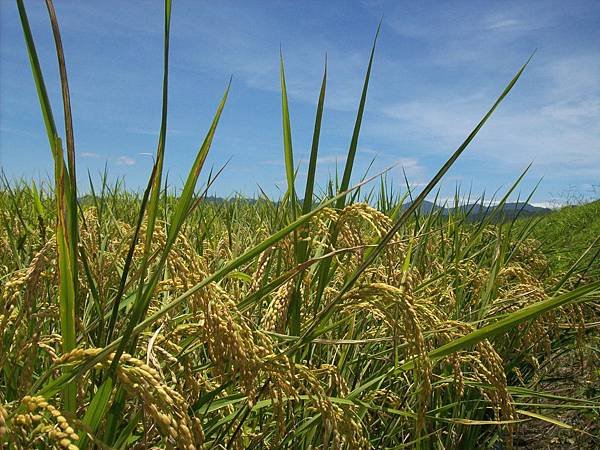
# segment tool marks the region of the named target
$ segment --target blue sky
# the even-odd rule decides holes
[[[173,184],[185,176],[231,74],[234,82],[206,167],[218,167],[231,157],[231,161],[211,192],[225,196],[237,191],[252,195],[261,188],[276,198],[286,186],[282,142],[278,64],[279,45],[283,47],[290,100],[295,158],[300,165],[298,188],[305,173],[325,52],[329,62],[329,77],[318,170],[321,184],[339,167],[343,169],[374,32],[381,16],[385,15],[375,59],[354,175],[356,181],[375,157],[372,173],[397,163],[390,176],[402,187],[402,167],[417,190],[459,145],[534,49],[538,51],[523,77],[442,184],[442,197],[450,196],[457,184],[477,192],[492,192],[509,186],[531,161],[533,165],[520,190],[525,194],[543,177],[534,200],[539,204],[561,197],[569,189],[589,196],[600,181],[600,1],[409,2],[405,1],[191,1],[173,1],[169,114],[166,167]],[[96,175],[107,163],[111,176],[124,176],[128,186],[135,190],[146,182],[155,148],[160,120],[163,8],[160,1],[93,1],[55,0],[66,54],[73,106],[79,174],[82,179],[88,169]],[[52,173],[52,164],[14,2],[2,0],[0,4],[0,163],[8,176],[42,177]],[[42,1],[26,2],[57,120],[62,117],[56,60],[46,11]]]

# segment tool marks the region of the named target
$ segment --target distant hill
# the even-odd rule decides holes
[[[469,220],[475,221],[495,212],[496,216],[495,221],[503,221],[510,220],[516,217],[524,217],[536,215],[541,215],[551,213],[551,209],[532,205],[528,203],[521,203],[517,202],[509,203],[505,203],[500,210],[496,211],[497,205],[488,205],[480,203],[469,204],[453,207],[441,206],[429,201],[424,201],[420,206],[419,210],[423,214],[427,214],[440,211],[444,215],[456,214],[457,212],[461,212],[467,215]],[[403,209],[407,209],[411,205],[411,201],[403,205]]]
[[[494,211],[497,206],[478,203],[463,205],[457,208],[444,206],[426,200],[420,205],[419,210],[421,214],[429,214],[433,212],[440,212],[445,216],[456,213],[460,211],[467,216],[469,221],[473,221],[480,220]],[[537,215],[544,215],[553,211],[548,208],[538,207],[528,203],[516,202],[504,204],[501,211],[496,212],[495,222],[500,222],[510,220],[516,217],[525,217]],[[218,204],[234,200],[254,204],[256,199],[241,197],[235,197],[232,199],[228,199],[212,196],[208,196],[205,201]],[[411,201],[403,204],[403,209],[405,210],[411,205]],[[277,204],[280,202],[273,202]]]
[[[447,214],[448,210],[444,207],[429,201],[424,200],[418,209],[422,214],[429,214],[433,212],[442,210],[442,214]],[[408,202],[403,204],[403,208],[404,210],[411,206],[413,202]]]
[[[426,215],[436,212],[441,212],[442,215],[447,216],[460,212],[466,215],[469,221],[475,221],[479,220],[495,211],[496,205],[477,203],[462,205],[458,207],[453,207],[443,206],[426,200],[420,205],[419,210],[421,214]],[[504,204],[501,211],[495,212],[496,216],[493,222],[502,222],[514,219],[516,217],[525,217],[537,215],[544,215],[554,211],[551,209],[532,205],[528,203],[516,202]],[[204,202],[219,205],[230,202],[245,202],[252,206],[259,200],[252,198],[239,195],[226,198],[211,195],[204,198]],[[93,197],[89,194],[79,197],[79,201],[82,206],[88,206],[93,204]],[[404,211],[413,203],[411,202],[405,202],[402,207]],[[273,201],[274,204],[279,204],[279,201]]]
[[[494,205],[470,204],[458,207],[463,213],[468,214],[468,218],[471,220],[478,220],[490,214],[495,213],[496,215],[495,221],[501,222],[514,219],[516,217],[525,217],[537,215],[543,215],[552,212],[550,208],[539,207],[526,203],[518,203],[506,203],[497,211],[498,207]],[[446,211],[452,213],[456,212],[456,208],[451,208]]]

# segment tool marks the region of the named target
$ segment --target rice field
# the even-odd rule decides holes
[[[325,67],[317,108],[307,180],[296,178],[283,60],[281,64],[282,127],[287,193],[280,199],[234,197],[218,203],[206,196],[217,173],[202,170],[230,90],[226,90],[181,190],[166,184],[163,175],[167,113],[170,1],[165,1],[165,38],[162,124],[153,167],[146,189],[135,193],[105,176],[100,182],[78,187],[66,67],[52,1],[47,0],[59,63],[66,136],[59,136],[22,0],[17,2],[55,169],[55,179],[40,183],[3,178],[0,193],[0,441],[3,448],[77,448],[286,449],[509,448],[593,448],[600,444],[600,337],[600,273],[597,225],[598,202],[540,217],[495,220],[522,177],[506,192],[492,213],[473,222],[461,207],[447,215],[435,210],[424,214],[419,208],[506,96],[528,64],[519,70],[484,116],[427,186],[410,196],[392,190],[382,173],[352,185],[353,168],[375,49],[373,45],[343,173],[321,189],[314,183],[328,73]],[[572,241],[564,237],[578,226],[579,233]]]

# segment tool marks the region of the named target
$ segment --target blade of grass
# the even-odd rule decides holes
[[[133,308],[132,316],[123,335],[122,343],[117,350],[112,363],[112,371],[116,368],[119,359],[126,345],[133,345],[128,341],[134,328],[142,319],[146,312],[153,292],[156,284],[159,280],[160,275],[172,247],[176,240],[182,226],[193,202],[193,195],[197,181],[211,145],[224,107],[226,102],[230,86],[228,85],[214,117],[210,128],[202,145],[199,150],[195,161],[189,173],[182,193],[173,212],[168,231],[167,240],[163,249],[160,261],[154,269],[149,282],[146,286],[142,296],[137,298]]]
[[[76,210],[73,200],[77,196],[73,192],[69,174],[64,160],[62,146],[56,127],[41,68],[23,0],[16,0],[33,76],[50,146],[54,160],[55,174],[57,225],[56,235],[58,254],[60,316],[63,352],[68,352],[76,347],[75,308],[75,272],[76,262],[74,258],[75,252],[73,245],[76,241],[71,232],[71,211]],[[66,411],[74,411],[76,407],[76,386],[65,386],[63,395]]]
[[[283,55],[280,48],[280,75],[282,102],[282,118],[283,136],[286,176],[288,187],[288,194],[291,211],[291,216],[292,220],[296,220],[296,197],[294,185],[294,168],[292,142],[287,91],[285,77]]]
[[[382,19],[377,28],[371,51],[360,100],[359,106],[349,149],[341,182],[339,189],[341,191],[346,191],[350,185],[350,181],[358,144],[360,132],[366,101],[368,89],[377,40],[378,38],[382,23]],[[345,198],[341,198],[336,204],[336,208],[340,209],[343,208]]]
[[[135,249],[137,245],[141,228],[143,221],[155,171],[157,170],[156,164],[154,164],[152,174],[149,179],[148,184],[142,198],[136,226],[133,237],[132,237],[121,276],[118,290],[113,302],[112,312],[107,329],[106,340],[105,339],[107,345],[112,339],[118,315],[119,309],[124,293],[132,262]]]
[[[303,203],[302,213],[306,214],[312,209],[313,201],[313,196],[315,181],[317,160],[322,118],[326,91],[327,75],[327,55],[325,61],[325,66],[321,85],[316,114],[309,162],[307,178]]]
[[[141,274],[135,303],[139,310],[142,302],[145,275],[148,268],[151,247],[159,206],[166,139],[168,104],[169,46],[170,42],[171,0],[165,0],[164,7],[164,37],[163,60],[162,104],[161,113],[161,123],[156,153],[155,169],[152,173],[151,180],[152,186],[148,203],[148,213],[144,248],[141,265]],[[112,408],[110,410],[104,439],[110,444],[114,443],[117,436],[117,426],[124,404],[124,396],[122,390],[119,390]],[[120,357],[115,357],[108,373],[108,377],[114,377],[116,366]]]
[[[348,152],[341,184],[338,185],[337,178],[337,167],[336,170],[336,185],[338,192],[347,190],[350,182],[352,170],[357,149],[359,136],[365,107],[370,77],[378,36],[381,28],[382,19],[377,28],[371,51],[362,91],[350,145]],[[328,282],[331,265],[331,258],[324,260],[320,265],[318,273],[318,279],[316,295],[316,300],[314,303],[315,312],[320,306],[321,300]],[[337,239],[337,230],[333,226],[330,232],[330,236],[331,245],[334,246]],[[345,204],[345,197],[341,197],[336,203],[335,207],[339,209],[343,208]]]
[[[327,75],[327,59],[326,57],[324,72],[317,107],[308,171],[302,210],[302,214],[306,214],[312,209],[318,150],[321,125],[325,96]],[[293,335],[298,335],[301,327],[301,320],[300,316],[302,307],[302,299],[300,291],[301,276],[298,276],[294,290],[292,294],[287,320],[290,325],[290,333]],[[301,238],[297,245],[297,263],[302,264],[308,259],[308,252],[307,229],[302,234]]]
[[[132,351],[136,343],[136,337],[132,336],[134,328],[143,318],[146,312],[156,285],[159,280],[164,266],[171,249],[187,216],[190,212],[193,204],[193,195],[198,178],[213,140],[216,129],[227,99],[230,85],[228,85],[209,130],[202,145],[199,150],[195,161],[190,171],[181,195],[173,212],[168,230],[166,243],[163,249],[159,262],[155,267],[148,283],[144,285],[144,278],[140,276],[140,287],[133,306],[132,314],[122,335],[109,370],[107,378],[104,383],[107,383],[109,378],[114,377],[120,358],[128,346]],[[120,412],[124,398],[118,396],[110,414],[113,425],[108,427],[107,441],[112,442],[116,435],[116,421]],[[113,304],[113,317],[118,312],[120,301]],[[106,409],[106,405],[99,401],[95,407]],[[96,417],[92,413],[89,417]],[[130,251],[134,247],[133,242]],[[156,164],[155,169],[159,170]],[[146,262],[150,259],[146,257]],[[110,401],[107,396],[106,401]]]
[[[77,219],[77,187],[74,136],[70,97],[67,73],[61,36],[55,9],[52,0],[46,0],[46,4],[52,28],[59,68],[63,106],[69,181],[70,188],[67,194],[67,216],[68,235],[71,242],[69,248],[72,265],[75,301],[75,309],[78,309],[77,292],[78,269],[77,262],[78,234],[79,233]]]

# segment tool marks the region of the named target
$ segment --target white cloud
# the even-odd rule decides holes
[[[525,81],[521,80],[516,90],[503,103],[480,132],[473,143],[476,148],[480,164],[513,172],[533,161],[533,167],[554,181],[575,176],[594,178],[600,176],[600,54],[589,53],[576,56],[571,55],[548,62],[542,60]],[[378,104],[378,120],[367,122],[364,129],[370,139],[384,140],[390,145],[405,146],[407,142],[416,142],[430,155],[449,155],[468,135],[494,101],[493,95],[481,93],[464,95],[463,88],[441,94],[434,92],[428,96]],[[523,85],[536,90],[524,90]]]
[[[498,19],[490,22],[487,28],[491,30],[508,29],[512,29],[518,26],[519,25],[519,21],[514,19]]]
[[[117,165],[119,165],[130,166],[135,165],[136,161],[132,158],[127,156],[122,155],[124,156],[119,156],[116,160]]]
[[[404,177],[408,178],[411,187],[418,187],[423,186],[428,182],[426,168],[421,164],[417,158],[407,157],[395,159],[394,163],[395,171],[391,177],[404,184]]]
[[[466,136],[476,123],[478,115],[482,110],[477,111],[481,103],[481,96],[464,97],[459,95],[455,97],[449,96],[445,98],[413,100],[396,103],[386,106],[382,106],[381,110],[388,123],[375,123],[366,127],[385,132],[381,129],[390,126],[395,127],[396,133],[418,135],[422,137],[434,137],[443,144],[454,142],[462,136]]]
[[[561,101],[542,107],[541,114],[553,120],[567,124],[572,124],[576,125],[582,122],[595,121],[600,117],[600,97],[595,97],[578,100],[569,100]]]
[[[100,157],[101,156],[97,153],[93,152],[78,152],[80,157],[85,158],[92,158],[96,159]]]
[[[556,199],[555,200],[551,200],[539,202],[531,202],[531,205],[538,207],[548,208],[553,209],[557,209],[561,207],[566,205],[566,203],[560,200]]]
[[[396,163],[407,170],[412,169],[422,169],[422,167],[419,163],[419,161],[415,158],[400,158],[396,160]]]
[[[327,165],[338,164],[345,164],[345,163],[347,156],[346,154],[336,154],[332,155],[326,155],[317,157],[317,164]],[[308,163],[308,159],[306,162]]]
[[[549,61],[542,67],[543,74],[548,80],[551,85],[552,93],[563,98],[570,98],[574,96],[587,96],[594,93],[600,93],[600,53],[596,47],[595,51],[582,52],[566,55],[560,58]]]

